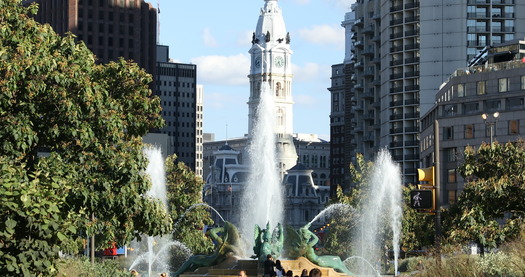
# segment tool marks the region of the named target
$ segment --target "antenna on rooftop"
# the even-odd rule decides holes
[[[157,0],[157,40],[156,38],[157,42],[157,46],[159,44],[160,34],[160,0]]]
[[[225,141],[226,141],[225,143],[227,146],[228,142],[228,124],[226,124],[226,137]]]

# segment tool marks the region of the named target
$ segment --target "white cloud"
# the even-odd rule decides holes
[[[202,33],[202,36],[204,44],[209,47],[217,47],[218,45],[217,41],[213,35],[212,34],[210,29],[209,28],[205,28]]]
[[[248,56],[243,54],[239,54],[231,56],[204,56],[193,58],[191,62],[197,65],[198,75],[198,83],[206,83],[218,85],[244,85],[248,84],[247,72],[249,72],[250,66],[250,60]]]
[[[326,24],[314,26],[310,28],[305,28],[301,29],[298,33],[301,39],[313,44],[324,45],[332,45],[338,48],[343,49],[345,44],[345,36],[344,29],[339,25],[329,25]]]

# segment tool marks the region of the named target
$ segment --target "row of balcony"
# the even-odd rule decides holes
[[[419,146],[419,141],[395,141],[397,142],[392,142],[389,144],[390,148],[397,148],[405,146]]]
[[[390,134],[399,134],[403,133],[403,130],[406,133],[415,133],[419,132],[419,128],[417,127],[407,127],[403,128],[394,128],[390,129]]]
[[[484,5],[482,4],[491,5],[500,5],[498,4],[508,5],[515,4],[515,0],[468,0],[467,3],[468,4],[479,4]]]
[[[402,86],[394,87],[390,88],[390,93],[392,93],[392,94],[404,92],[417,91],[421,88],[420,87],[419,85],[411,85],[409,86],[405,86],[403,91],[403,87]]]
[[[403,4],[394,6],[390,8],[390,12],[394,12],[403,10],[404,9],[411,9],[418,8],[420,6],[419,2],[411,2],[413,3],[408,3],[404,5]]]
[[[496,33],[510,33],[515,32],[515,27],[502,27],[498,28],[492,27],[493,28],[482,26],[471,26],[467,28],[467,32],[470,33],[491,33],[489,32]]]
[[[515,15],[514,13],[509,12],[497,13],[493,13],[491,14],[487,12],[469,12],[471,13],[467,13],[467,19],[489,19],[492,17],[493,21],[495,18],[496,20],[501,19],[501,20],[508,19],[513,19]]]
[[[419,43],[414,43],[416,44],[410,44],[404,45],[394,46],[390,48],[390,53],[400,52],[404,50],[407,51],[412,50],[419,49],[420,45]]]
[[[393,107],[407,105],[415,105],[419,104],[419,100],[417,99],[408,99],[403,101],[404,100],[391,101],[390,103],[390,107]]]
[[[419,119],[420,115],[419,111],[414,113],[409,113],[401,114],[403,113],[395,114],[390,115],[390,120],[394,120],[409,119]]]
[[[411,57],[413,58],[400,59],[393,60],[390,62],[390,66],[397,66],[407,64],[412,64],[417,63],[421,60],[420,59],[419,57]]]
[[[394,80],[406,78],[412,78],[419,77],[420,72],[418,71],[409,71],[411,72],[399,73],[395,73],[390,75],[390,80]]]
[[[416,36],[419,35],[419,30],[415,29],[417,30],[413,30],[402,32],[398,32],[390,35],[390,39],[396,39],[406,37]]]
[[[390,22],[390,26],[391,26],[399,25],[404,23],[408,24],[411,23],[415,23],[419,21],[420,19],[420,17],[418,16],[411,16],[413,17],[408,17],[396,19],[391,20]]]

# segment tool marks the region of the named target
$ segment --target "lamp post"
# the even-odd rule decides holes
[[[493,143],[494,131],[494,127],[500,114],[499,112],[496,112],[492,115],[493,119],[494,120],[489,120],[489,115],[486,113],[482,114],[481,116],[483,119],[485,123],[485,125],[489,127],[490,129],[490,143],[491,147]]]

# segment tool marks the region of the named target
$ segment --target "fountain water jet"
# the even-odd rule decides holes
[[[185,216],[186,214],[195,208],[200,206],[204,206],[207,208],[209,208],[217,214],[222,221],[222,222],[226,222],[225,221],[223,217],[215,208],[211,206],[206,203],[199,203],[191,206],[183,213],[179,219],[174,225],[174,231]]]
[[[346,265],[348,261],[354,259],[358,259],[364,262],[368,265],[371,270],[375,272],[376,276],[381,276],[381,275],[378,271],[378,270],[374,268],[372,264],[367,260],[360,256],[350,256],[352,257],[348,257],[344,262]]]
[[[349,205],[348,204],[340,203],[335,203],[337,204],[332,204],[327,207],[324,209],[311,220],[308,224],[308,226],[312,224],[322,216],[326,214],[330,215],[334,212],[339,212],[354,213],[355,209]]]
[[[361,224],[357,225],[356,231],[353,235],[355,243],[354,256],[358,256],[368,261],[375,262],[380,261],[381,254],[385,237],[385,231],[388,227],[392,233],[392,242],[394,253],[394,262],[395,272],[397,272],[398,265],[400,232],[401,228],[402,208],[402,186],[400,170],[398,165],[393,162],[389,153],[386,149],[382,149],[379,153],[375,162],[370,180],[368,200],[363,207],[361,214]],[[360,272],[367,274],[371,274],[364,265],[361,265]]]
[[[191,251],[182,243],[171,239],[171,234],[166,236],[148,237],[144,236],[141,242],[133,241],[130,246],[134,249],[137,255],[128,269],[132,269],[142,264],[147,264],[147,276],[151,276],[154,264],[159,272],[169,271],[169,259],[172,251],[167,251],[175,247],[179,250],[179,254],[185,257],[185,260],[192,255]],[[147,193],[148,196],[158,200],[163,204],[165,209],[167,208],[166,188],[165,181],[166,177],[164,164],[164,160],[160,148],[148,146],[143,150],[148,160],[148,165],[146,169],[145,174],[149,175],[151,180],[152,186]]]
[[[255,225],[264,226],[269,222],[271,226],[275,227],[280,222],[282,222],[284,207],[284,200],[282,188],[278,171],[276,155],[276,136],[274,127],[275,119],[276,121],[273,94],[267,83],[263,82],[260,93],[260,101],[257,109],[256,120],[252,133],[248,151],[250,158],[250,173],[246,188],[242,196],[241,208],[243,212],[240,221],[240,230],[243,237],[252,239]],[[251,249],[254,245],[248,245],[247,250]]]

